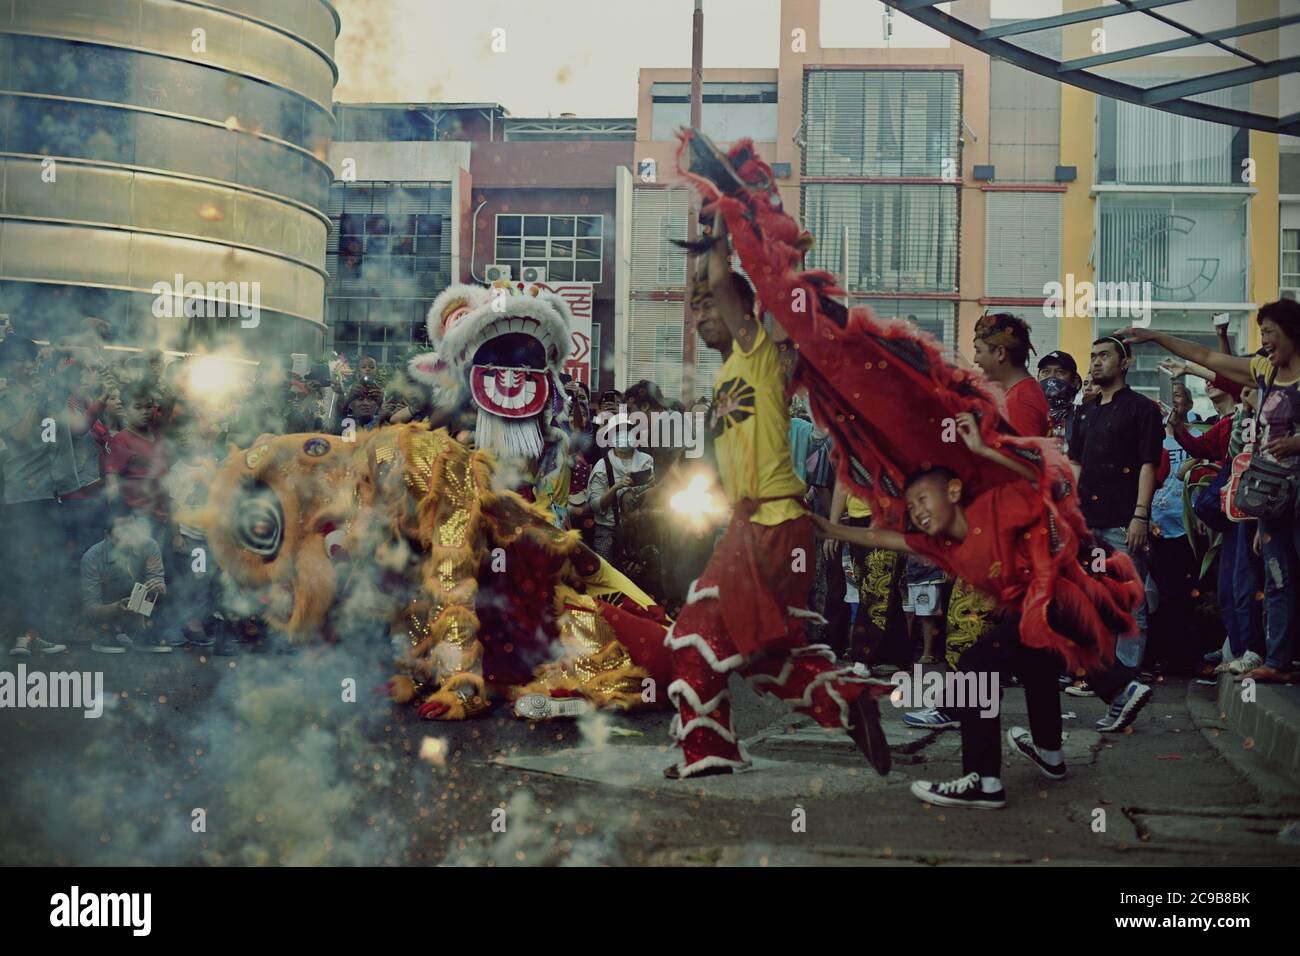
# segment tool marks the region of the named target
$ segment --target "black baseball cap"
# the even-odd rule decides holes
[[[1060,350],[1055,350],[1041,357],[1038,362],[1038,367],[1040,371],[1045,364],[1057,364],[1068,370],[1071,375],[1078,375],[1078,369],[1076,361],[1070,354]]]

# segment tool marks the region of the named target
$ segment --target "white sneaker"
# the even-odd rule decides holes
[[[582,697],[554,698],[538,694],[525,694],[515,701],[514,710],[517,717],[529,720],[547,720],[562,717],[579,717],[592,711],[595,707],[588,701]]]
[[[14,646],[9,652],[11,656],[29,657],[34,649],[48,656],[67,652],[67,645],[51,643],[30,635],[23,635],[17,639]]]
[[[107,654],[124,654],[134,645],[132,639],[124,633],[117,633],[112,641],[106,640],[97,640],[91,644],[92,651]]]
[[[1236,674],[1241,674],[1260,666],[1264,665],[1264,660],[1261,655],[1253,651],[1248,650],[1241,657],[1236,660],[1229,662],[1227,669],[1229,673]]]

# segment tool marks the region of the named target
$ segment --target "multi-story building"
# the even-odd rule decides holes
[[[364,353],[391,364],[425,341],[425,315],[434,297],[451,282],[540,279],[569,297],[579,323],[573,350],[583,360],[572,369],[596,388],[611,383],[614,313],[616,179],[631,163],[632,122],[624,119],[513,118],[499,104],[339,104],[336,108],[339,130],[329,156],[336,175],[331,202],[329,309],[332,347],[353,357]]]
[[[969,351],[975,322],[986,310],[1011,311],[1029,321],[1038,354],[1064,347],[1085,364],[1093,337],[1132,322],[1135,309],[1148,304],[1151,322],[1178,334],[1213,341],[1212,315],[1226,311],[1240,347],[1252,341],[1250,310],[1278,295],[1278,269],[1300,280],[1300,207],[1289,201],[1279,229],[1279,138],[1116,101],[1039,76],[955,41],[876,2],[782,0],[778,67],[774,70],[705,70],[703,129],[725,144],[748,135],[774,168],[783,198],[818,240],[807,264],[839,275],[853,301],[867,303],[881,315],[909,318],[951,346]],[[681,377],[684,259],[667,241],[684,235],[689,197],[674,169],[672,130],[686,122],[687,70],[641,71],[636,152],[640,176],[628,178],[620,213],[631,219],[628,278],[620,297],[620,376],[656,378],[670,389]],[[1059,26],[1029,35],[1034,49],[1057,59],[1081,57],[1095,40],[1090,24]],[[1089,282],[1105,301],[1096,309],[1078,298],[1056,303],[1057,286],[1076,291]],[[1155,391],[1154,359],[1143,356],[1132,380],[1139,389]],[[717,360],[703,349],[696,359],[696,392],[706,388]],[[1013,6],[993,0],[981,21],[996,29]],[[1120,282],[1150,291],[1149,304],[1116,296]],[[1179,73],[1210,68],[1195,58],[1177,63]],[[1060,12],[1060,4],[1033,5],[1033,16]],[[1277,44],[1275,31],[1242,41]],[[1231,103],[1231,91],[1208,95]]]
[[[1280,237],[1279,284],[1281,295],[1300,300],[1300,137],[1281,137],[1279,160]]]
[[[1213,316],[1228,312],[1230,335],[1239,351],[1259,342],[1252,311],[1279,296],[1279,137],[1270,133],[1215,123],[1119,101],[1062,85],[1061,157],[1078,168],[1078,179],[1063,198],[1062,274],[1100,289],[1118,283],[1138,284],[1151,311],[1140,320],[1162,330],[1214,345]],[[1209,75],[1223,69],[1219,52],[1203,45],[1112,65],[1111,75],[1141,87],[1151,86],[1172,76]],[[1121,298],[1118,305],[1099,301],[1090,314],[1065,315],[1061,320],[1061,343],[1077,355],[1085,354],[1093,337],[1135,323]],[[1061,58],[1080,60],[1095,54],[1093,29],[1118,30],[1118,18],[1061,28],[1058,41]],[[1128,380],[1136,389],[1156,394],[1158,355],[1141,350]],[[1226,22],[1254,20],[1262,4],[1226,1],[1212,12]],[[1237,41],[1244,50],[1277,56],[1278,31],[1246,35]],[[1239,87],[1205,93],[1200,100],[1224,107],[1243,105],[1252,91]],[[1145,22],[1125,23],[1125,46],[1160,39],[1143,33]]]
[[[683,387],[686,256],[671,240],[685,238],[692,197],[675,172],[676,130],[689,124],[690,98],[689,70],[640,70],[635,174],[624,174],[620,179],[618,215],[626,241],[618,250],[619,284],[616,329],[617,340],[615,378],[621,388],[645,378],[657,382],[668,396],[681,396]],[[705,132],[723,144],[744,137],[752,138],[765,157],[774,154],[778,127],[776,70],[707,70],[702,92],[702,123]],[[706,392],[722,362],[717,355],[702,347],[695,350],[694,394]]]
[[[468,243],[462,235],[463,209],[468,202],[471,139],[493,136],[505,113],[498,104],[336,104],[336,131],[329,158],[334,174],[329,206],[327,315],[330,347],[356,360],[366,354],[382,362],[396,362],[425,339],[424,320],[433,297],[462,276],[461,256]]]
[[[324,338],[325,255],[330,174],[325,158],[332,131],[333,50],[340,19],[328,0],[214,0],[201,4],[171,0],[15,0],[0,12],[0,90],[5,116],[0,147],[6,185],[0,207],[0,311],[9,312],[21,333],[48,340],[77,331],[86,317],[104,318],[122,343],[188,349],[225,342],[250,354],[319,352]],[[164,286],[185,297],[180,310],[158,292]]]

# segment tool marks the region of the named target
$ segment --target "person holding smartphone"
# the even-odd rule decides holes
[[[654,460],[650,455],[635,448],[631,443],[626,416],[620,416],[605,425],[597,436],[597,443],[606,445],[605,452],[592,466],[587,485],[588,498],[595,522],[593,550],[608,561],[612,559],[618,514],[618,499],[625,490],[637,484],[644,484],[653,477]]]

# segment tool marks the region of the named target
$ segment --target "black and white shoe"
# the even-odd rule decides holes
[[[1043,759],[1037,747],[1033,742],[1031,732],[1025,728],[1016,726],[1009,729],[1007,733],[1007,740],[1012,750],[1019,753],[1039,768],[1042,773],[1050,779],[1058,780],[1066,778],[1067,770],[1064,761],[1056,765],[1049,764]]]
[[[1125,689],[1113,698],[1107,714],[1096,722],[1095,729],[1100,732],[1118,732],[1132,724],[1140,712],[1147,704],[1153,695],[1153,691],[1150,685],[1132,680]]]
[[[850,735],[861,751],[880,776],[888,775],[891,768],[891,757],[889,747],[881,723],[878,705],[874,697],[869,692],[863,691],[850,707]]]
[[[940,806],[966,807],[985,810],[1000,809],[1006,807],[1005,790],[1001,789],[991,793],[983,792],[980,785],[980,776],[976,771],[951,781],[937,783],[922,780],[914,782],[911,786],[911,791],[918,799],[930,804]]]

